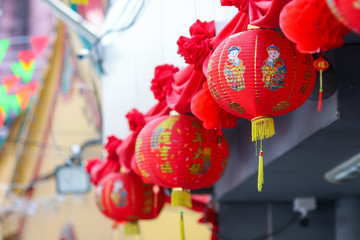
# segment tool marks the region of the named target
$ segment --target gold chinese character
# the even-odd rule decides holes
[[[211,91],[213,97],[217,100],[220,98],[221,100],[222,97],[218,91],[216,87],[212,87],[210,91]]]
[[[195,121],[192,121],[193,125],[192,128],[197,128],[200,132],[200,130],[202,127],[199,122]]]
[[[201,159],[205,162],[210,162],[211,158],[211,148],[207,147],[205,147],[203,151],[203,156],[200,156],[200,160]]]
[[[169,131],[163,131],[165,132],[161,132],[159,136],[159,145],[161,144],[166,145],[170,145],[171,143],[170,138],[171,132]]]
[[[169,163],[170,162],[165,162],[165,163],[160,165],[161,171],[164,173],[173,173],[173,171]]]
[[[152,210],[153,209],[149,206],[147,206],[142,209],[143,213],[150,214]]]
[[[198,174],[200,170],[201,166],[200,163],[194,163],[189,169],[190,173],[193,174]]]
[[[306,68],[306,69],[304,73],[305,80],[310,80],[308,79],[312,78],[312,69],[310,68]]]
[[[305,94],[308,90],[309,88],[309,84],[305,83],[304,82],[298,92],[299,93],[303,94],[304,96]]]
[[[200,146],[202,145],[202,141],[204,140],[202,137],[202,133],[201,132],[197,132],[195,133],[196,137],[193,141],[194,142],[199,142]]]
[[[195,157],[194,155],[193,159],[201,158],[200,157],[203,153],[202,149],[199,147],[197,151],[196,153],[195,151]]]
[[[235,102],[229,102],[229,107],[233,110],[239,113],[245,113],[246,111],[243,107],[239,106],[241,105]]]
[[[161,159],[165,161],[166,160],[168,159],[168,150],[170,150],[170,147],[166,145],[163,145],[160,149],[159,147],[160,155]]]

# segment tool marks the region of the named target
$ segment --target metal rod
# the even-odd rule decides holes
[[[84,37],[90,42],[92,43],[96,41],[99,37],[99,29],[92,24],[86,20],[80,15],[74,11],[65,4],[62,2],[58,0],[42,0],[50,9],[51,11],[65,23],[79,33]]]

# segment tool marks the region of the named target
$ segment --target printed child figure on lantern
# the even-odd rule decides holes
[[[226,62],[225,63],[224,74],[226,78],[229,87],[230,87],[234,90],[239,91],[245,88],[244,79],[243,75],[245,70],[245,66],[243,64],[243,60],[239,59],[238,55],[241,50],[241,48],[232,46],[233,47],[228,48],[228,58]]]
[[[280,50],[277,46],[273,45],[270,45],[267,49],[268,54],[269,56],[264,62],[265,65],[261,68],[263,75],[263,82],[266,82],[265,83],[264,87],[270,90],[275,91],[284,86],[284,79],[286,75],[287,71],[285,64],[283,60],[280,56]]]
[[[128,203],[127,195],[128,197],[128,195],[124,187],[123,186],[123,182],[120,180],[116,180],[113,185],[113,189],[111,195],[111,197],[115,205],[119,207],[125,207]]]

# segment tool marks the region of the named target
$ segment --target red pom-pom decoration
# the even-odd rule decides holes
[[[342,46],[344,42],[342,37],[347,34],[348,30],[335,18],[326,4],[326,0],[294,0],[287,4],[282,10],[280,16],[280,27],[286,37],[297,44],[297,49],[303,53],[314,53]]]
[[[206,81],[203,84],[203,88],[196,94],[192,100],[191,105],[191,110],[194,115],[203,122],[203,126],[207,129],[232,128],[236,127],[238,117],[228,112],[219,106],[212,96],[210,92]]]

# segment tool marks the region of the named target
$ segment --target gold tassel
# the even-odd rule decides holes
[[[258,171],[258,191],[261,192],[262,190],[262,186],[264,182],[263,165],[263,152],[261,147],[260,150],[259,156]]]
[[[181,240],[185,240],[184,224],[183,213],[181,210],[180,217],[180,226]]]
[[[126,222],[124,228],[124,235],[126,236],[139,235],[140,233],[140,229],[138,223],[138,222],[134,221],[136,222]]]
[[[275,135],[274,121],[272,117],[268,116],[261,116],[251,120],[252,124],[252,141],[262,140],[266,138],[273,137],[271,136]]]
[[[171,198],[171,202],[172,206],[183,206],[191,208],[192,206],[190,191],[186,189],[178,188],[174,188],[172,189]]]

